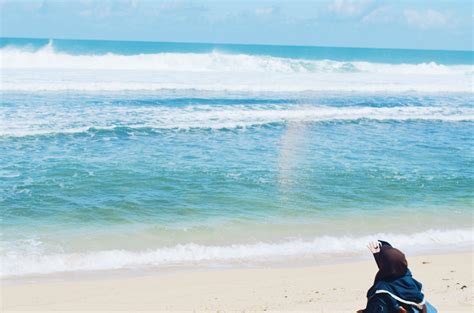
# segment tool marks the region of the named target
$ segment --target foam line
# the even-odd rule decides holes
[[[58,272],[87,271],[121,269],[130,269],[154,266],[195,264],[201,262],[215,262],[219,263],[246,261],[268,261],[293,257],[311,257],[365,253],[367,242],[383,238],[403,250],[417,247],[422,249],[449,247],[464,245],[473,245],[472,229],[460,229],[456,230],[430,230],[423,232],[411,234],[386,234],[380,233],[366,236],[354,237],[345,236],[341,237],[327,236],[317,237],[311,240],[300,239],[277,242],[259,242],[251,244],[232,244],[225,246],[209,246],[190,243],[141,251],[111,250],[92,252],[61,254],[38,253],[37,249],[38,243],[33,243],[33,252],[24,252],[9,251],[2,254],[2,276],[15,276],[31,274],[42,274]]]
[[[429,92],[472,92],[473,88],[472,76],[474,67],[470,64],[462,65],[447,65],[431,62],[415,64],[394,64],[359,61],[311,60],[275,57],[262,55],[230,54],[218,52],[204,53],[167,53],[123,55],[109,53],[101,55],[74,55],[55,51],[52,43],[38,50],[33,51],[22,48],[8,46],[0,49],[0,67],[2,74],[0,91],[53,91],[70,90],[93,91],[148,90],[154,91],[166,89],[179,90],[240,91],[298,92],[305,91],[327,91],[398,92],[414,91]]]
[[[16,47],[5,47],[0,50],[0,68],[5,69],[68,69],[121,70],[179,71],[228,72],[277,72],[292,73],[296,72],[319,73],[348,73],[355,72],[401,74],[472,74],[474,68],[470,65],[443,65],[432,62],[416,64],[389,64],[365,62],[346,62],[330,60],[310,60],[274,57],[262,55],[230,54],[217,52],[205,53],[169,53],[122,55],[109,53],[102,55],[73,55],[55,51],[53,45],[51,43],[36,51],[31,51]]]
[[[100,130],[110,130],[115,128],[150,129],[158,130],[163,129],[227,129],[251,127],[277,123],[300,122],[345,121],[355,121],[363,119],[382,121],[398,121],[421,120],[455,122],[464,121],[474,121],[474,108],[468,107],[427,107],[407,106],[383,108],[371,107],[344,107],[310,106],[301,105],[295,106],[276,105],[258,106],[235,105],[231,106],[219,105],[192,105],[180,108],[167,106],[145,107],[130,106],[126,107],[106,106],[83,106],[62,108],[47,108],[40,106],[33,107],[25,110],[10,112],[10,108],[0,108],[0,116],[15,116],[0,122],[0,136],[9,136],[16,137],[53,134],[83,133],[91,129]]]

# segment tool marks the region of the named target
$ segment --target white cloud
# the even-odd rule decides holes
[[[365,15],[361,20],[363,23],[368,24],[385,24],[393,22],[395,19],[395,15],[398,13],[394,11],[394,10],[393,6],[387,5],[385,6],[381,6],[376,8]]]
[[[130,16],[134,11],[139,10],[140,0],[82,0],[79,2],[81,4],[81,8],[77,14],[82,17],[89,18],[93,18],[98,20],[103,19],[117,17],[121,17]]]
[[[129,3],[130,3],[130,7],[134,9],[138,7],[139,5],[139,0],[130,0]]]
[[[404,15],[407,23],[414,26],[418,27],[422,29],[427,29],[441,27],[447,25],[449,21],[449,17],[441,12],[435,10],[429,9],[425,11],[420,11],[409,9],[404,11]]]
[[[259,8],[255,9],[255,14],[260,16],[269,15],[273,14],[275,11],[276,10],[272,7],[267,7],[263,8]]]
[[[328,6],[328,10],[333,13],[340,17],[345,18],[356,17],[361,15],[365,13],[367,9],[369,9],[374,2],[374,0],[335,0]]]

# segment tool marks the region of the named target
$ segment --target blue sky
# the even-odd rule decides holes
[[[471,1],[451,0],[412,1],[394,0],[390,1],[378,0],[277,1],[264,0],[218,1],[161,0],[137,0],[0,0],[1,20],[1,35],[5,37],[26,37],[162,41],[193,42],[244,43],[269,44],[401,48],[464,50],[472,50],[473,36],[473,6]]]

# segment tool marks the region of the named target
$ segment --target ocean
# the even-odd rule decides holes
[[[169,268],[240,266],[330,261],[339,258],[357,258],[367,254],[366,242],[382,238],[410,253],[468,250],[473,246],[474,153],[473,52],[283,46],[0,38],[1,81],[0,124],[0,201],[1,223],[0,253],[2,277],[122,270],[157,270]]]

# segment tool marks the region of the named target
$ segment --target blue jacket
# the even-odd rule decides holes
[[[391,280],[377,280],[367,293],[368,302],[367,307],[364,311],[366,313],[383,313],[398,312],[401,305],[409,312],[422,312],[425,305],[424,295],[421,290],[422,284],[413,278],[411,273],[408,269],[404,276]]]

